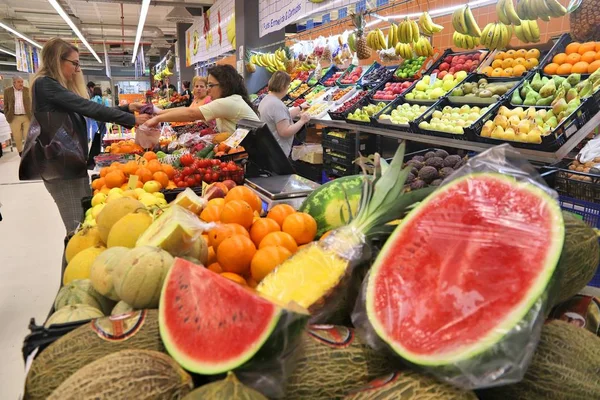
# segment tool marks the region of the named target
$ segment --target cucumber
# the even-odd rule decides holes
[[[213,144],[210,144],[205,147],[205,148],[195,154],[199,158],[211,158],[206,156],[213,150],[214,146]]]

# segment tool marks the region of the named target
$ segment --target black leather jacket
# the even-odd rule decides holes
[[[33,83],[33,112],[63,112],[68,113],[72,121],[83,149],[87,149],[88,147],[86,122],[84,116],[103,122],[111,122],[119,124],[129,128],[135,126],[135,116],[128,111],[128,106],[110,108],[85,99],[65,88],[55,80],[49,77],[40,77]]]

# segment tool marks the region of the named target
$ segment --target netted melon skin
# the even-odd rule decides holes
[[[259,392],[242,384],[235,376],[233,372],[229,372],[226,379],[201,386],[184,397],[183,400],[197,400],[218,399],[241,400],[269,400]]]

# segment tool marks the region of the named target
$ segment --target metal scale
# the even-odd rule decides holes
[[[263,202],[263,210],[267,211],[277,204],[290,204],[294,209],[298,209],[307,196],[321,185],[298,175],[294,174],[291,175],[278,175],[267,177],[247,178],[245,184],[251,189],[256,192]]]

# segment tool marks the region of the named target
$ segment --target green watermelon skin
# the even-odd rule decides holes
[[[357,213],[361,195],[363,181],[364,177],[361,175],[355,175],[336,179],[321,186],[314,191],[308,196],[298,210],[309,214],[317,221],[317,236],[319,237],[328,231],[345,225],[349,222],[348,205],[349,202],[353,218]]]

